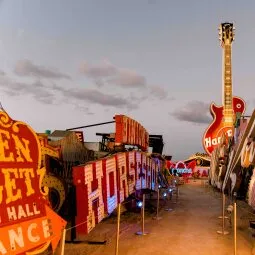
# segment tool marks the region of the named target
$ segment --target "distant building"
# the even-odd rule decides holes
[[[73,133],[73,131],[57,130],[53,131],[52,133],[48,134],[48,139],[51,141],[57,141],[62,139]]]
[[[85,147],[89,150],[95,151],[94,152],[95,159],[101,158],[107,155],[109,152],[102,151],[103,144],[101,143],[103,142],[84,142]]]
[[[195,160],[196,164],[196,166],[207,167],[211,166],[210,165],[210,162],[211,160],[209,155],[205,153],[198,153],[191,155],[189,158],[183,161],[185,164],[189,164],[190,162]]]
[[[189,158],[183,161],[186,165],[192,166],[193,170],[193,172],[197,172],[199,171],[202,176],[208,176],[209,171],[210,167],[210,163],[211,159],[209,155],[205,153],[198,153],[191,155]]]

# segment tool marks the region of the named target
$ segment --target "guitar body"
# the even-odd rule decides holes
[[[212,103],[210,107],[210,112],[213,118],[213,121],[207,129],[204,134],[203,139],[203,146],[206,152],[210,155],[214,149],[220,142],[220,138],[223,132],[229,136],[229,137],[233,136],[234,130],[235,129],[231,126],[227,126],[224,124],[223,113],[223,106],[218,106],[213,103]],[[238,111],[239,112],[243,115],[245,111],[245,104],[244,100],[238,97],[233,97],[233,107],[234,117]]]

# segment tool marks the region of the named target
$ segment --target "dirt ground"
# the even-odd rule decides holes
[[[151,218],[156,215],[147,210],[145,220],[145,230],[150,234],[143,236],[139,236],[134,233],[141,230],[140,222],[140,214],[126,214],[122,216],[121,225],[121,230],[119,246],[119,255],[142,255],[146,254],[150,255],[182,255],[227,255],[234,254],[233,237],[233,229],[228,219],[226,222],[226,229],[230,234],[224,236],[217,234],[217,230],[221,230],[221,219],[217,218],[221,215],[221,194],[210,187],[204,185],[201,180],[193,181],[180,187],[180,193],[178,203],[172,203],[176,200],[174,199],[166,204],[161,200],[161,208],[160,212],[161,220],[155,220]],[[66,243],[65,248],[65,255],[106,255],[115,254],[115,246],[116,218],[114,217],[101,222],[88,236],[88,240],[107,240],[107,243],[103,245],[88,244],[88,242],[74,243]],[[251,255],[253,241],[252,231],[249,227],[249,220],[254,220],[255,218],[250,209],[245,203],[239,201],[237,213],[237,255]],[[165,208],[172,208],[174,211],[165,211]]]

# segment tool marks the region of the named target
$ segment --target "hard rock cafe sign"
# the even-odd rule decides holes
[[[57,246],[65,226],[66,222],[61,218],[49,207],[49,203],[45,198],[48,191],[47,187],[42,187],[42,183],[45,172],[45,168],[40,168],[41,160],[41,150],[39,141],[35,132],[25,123],[11,119],[6,112],[0,111],[0,255],[4,254],[8,255],[37,254],[43,254],[46,250],[53,253]]]
[[[218,106],[213,103],[210,106],[210,112],[213,118],[213,120],[205,132],[203,138],[203,146],[206,152],[211,155],[216,146],[221,143],[221,138],[223,134],[229,137],[233,136],[234,130],[234,122],[235,116],[239,115],[243,115],[245,111],[245,104],[244,100],[238,97],[232,95],[232,67],[231,65],[232,43],[234,40],[234,33],[235,29],[232,23],[225,22],[220,24],[219,31],[219,36],[223,50],[223,89],[222,93],[223,99],[223,106]]]
[[[229,137],[229,138],[233,136],[233,127],[224,127],[222,128],[216,132],[210,132],[212,133],[206,132],[205,133],[203,139],[203,145],[206,152],[210,155],[211,155],[213,151],[221,142],[221,141],[223,134],[227,137]]]

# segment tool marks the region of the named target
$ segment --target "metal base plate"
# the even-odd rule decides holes
[[[153,220],[161,220],[162,218],[163,217],[159,217],[155,216],[154,218],[153,216]]]
[[[137,234],[135,235],[148,235],[150,233],[146,232],[139,231],[135,233]]]
[[[228,219],[229,217],[228,216],[224,216],[224,219]],[[222,216],[217,217],[220,219],[222,219]]]
[[[228,235],[230,233],[227,231],[222,232],[222,230],[217,231],[218,234]]]

